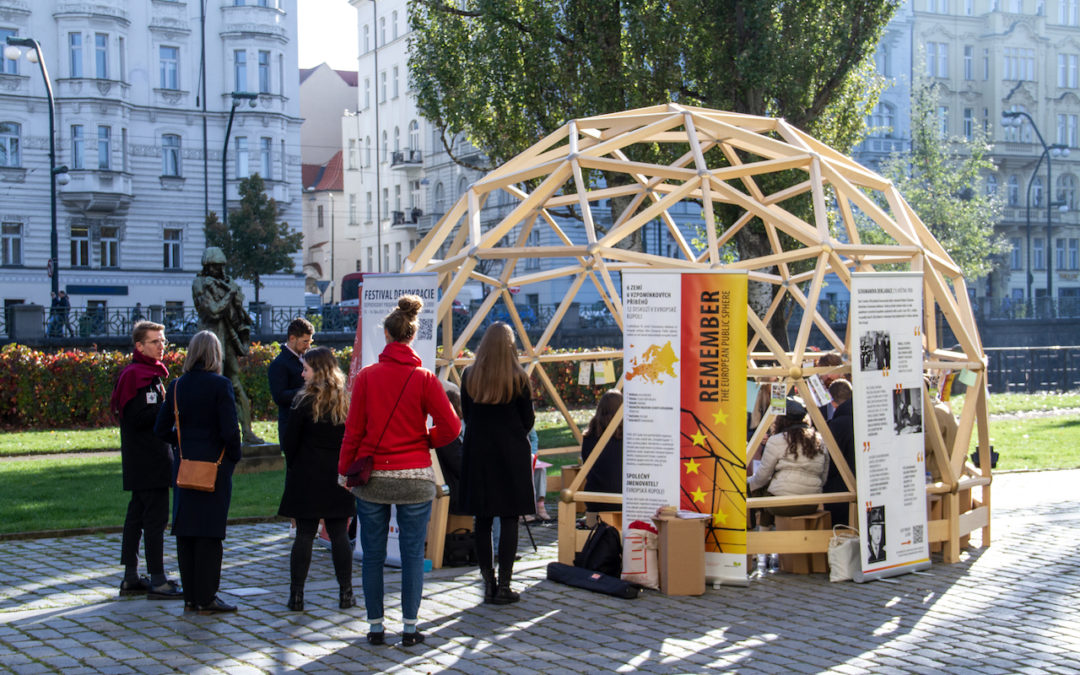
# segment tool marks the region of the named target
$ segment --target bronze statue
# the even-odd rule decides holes
[[[199,317],[199,329],[213,331],[220,340],[223,350],[223,375],[230,379],[234,390],[244,443],[249,445],[264,444],[263,440],[255,435],[251,427],[251,404],[240,379],[239,358],[247,354],[249,349],[252,319],[244,307],[244,296],[237,283],[225,274],[226,257],[219,247],[208,247],[201,256],[202,270],[195,278],[192,288],[193,301]]]

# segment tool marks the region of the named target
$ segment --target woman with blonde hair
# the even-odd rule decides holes
[[[353,496],[337,485],[337,464],[349,408],[349,400],[345,390],[345,378],[332,351],[322,347],[307,351],[302,358],[304,384],[293,400],[282,441],[287,467],[284,491],[277,514],[297,520],[297,530],[290,557],[290,590],[287,605],[293,611],[304,610],[304,587],[311,560],[312,545],[320,519],[324,519],[330,540],[334,568],[339,587],[339,609],[354,607],[352,580],[352,552],[347,533],[348,518],[356,513]]]
[[[476,517],[475,539],[478,563],[485,585],[485,603],[508,604],[519,600],[519,596],[510,586],[518,536],[518,517],[536,512],[532,481],[531,454],[528,432],[533,427],[534,419],[529,379],[519,363],[512,330],[506,323],[494,322],[486,331],[477,349],[474,364],[463,371],[461,391],[465,425],[462,477],[463,506],[466,513]],[[491,538],[492,523],[499,517],[501,530],[498,545],[499,577],[496,585]]]
[[[459,435],[460,424],[436,375],[421,367],[421,359],[410,346],[418,330],[422,298],[408,294],[398,298],[398,307],[384,318],[384,332],[387,344],[376,363],[365,367],[356,375],[337,471],[344,476],[359,458],[373,457],[369,482],[352,489],[358,498],[357,509],[363,555],[362,582],[369,629],[366,640],[373,645],[384,644],[383,568],[385,564],[391,505],[396,505],[402,575],[401,603],[404,628],[401,645],[408,647],[425,641],[417,626],[423,583],[424,549],[432,501],[435,496],[435,478],[429,448],[444,446]],[[428,415],[435,421],[435,427],[427,428]]]
[[[204,330],[196,334],[189,344],[181,377],[170,383],[154,426],[154,433],[177,449],[177,459],[218,462],[214,490],[208,492],[177,487],[175,491],[175,509],[172,532],[177,540],[177,557],[182,583],[186,611],[196,610],[201,614],[236,611],[236,607],[218,598],[226,523],[231,498],[232,476],[235,465],[241,458],[241,439],[233,388],[230,380],[221,375],[223,358],[221,344],[213,332]]]

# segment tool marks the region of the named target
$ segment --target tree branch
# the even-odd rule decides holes
[[[476,10],[471,11],[461,9],[449,4],[435,0],[415,0],[417,4],[422,5],[433,11],[468,18],[478,18],[487,17],[505,25],[513,27],[523,34],[531,35],[535,32],[522,21],[509,16],[488,11]],[[561,32],[557,31],[553,34],[559,42],[565,45],[573,45],[574,41]]]

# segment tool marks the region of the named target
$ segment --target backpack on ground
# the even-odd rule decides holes
[[[575,556],[574,566],[602,573],[616,578],[620,577],[622,570],[622,543],[617,529],[600,520],[593,529],[585,543],[582,551]]]

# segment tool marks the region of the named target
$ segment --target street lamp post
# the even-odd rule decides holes
[[[255,107],[258,94],[247,92],[231,92],[232,102],[223,146],[222,167],[222,210],[221,219],[223,226],[227,226],[227,158],[229,142],[234,118],[236,110],[242,100],[248,100],[251,108]]]
[[[1046,144],[1033,118],[1026,111],[1002,111],[1002,126],[1020,127],[1024,118],[1029,122],[1043,149],[1028,186],[1026,210],[1026,225],[1027,299],[1030,306],[1034,307],[1032,291],[1031,228],[1030,201],[1031,185],[1040,163],[1045,159],[1047,170],[1047,214],[1045,251],[1047,271],[1047,298],[1048,310],[1052,311],[1053,304],[1052,287],[1052,256],[1053,252],[1052,235],[1052,210],[1054,206],[1067,206],[1067,202],[1054,202],[1050,197],[1053,188],[1052,177],[1052,157],[1069,157],[1069,148],[1061,144]]]
[[[22,55],[21,46],[34,50],[27,52],[27,60],[38,63],[42,74],[48,98],[49,122],[49,147],[51,214],[50,257],[51,290],[54,296],[59,292],[58,230],[57,213],[57,183],[66,184],[69,179],[67,166],[56,167],[55,134],[55,106],[52,86],[41,51],[40,45],[34,38],[23,38],[8,36],[6,40],[7,46],[4,52],[5,57],[15,61]]]

